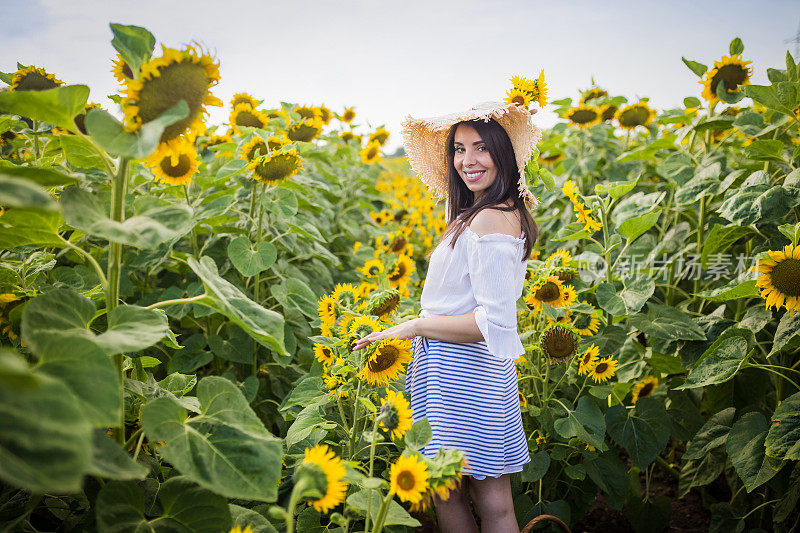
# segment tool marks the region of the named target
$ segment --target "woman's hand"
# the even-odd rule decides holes
[[[416,326],[419,318],[416,318],[391,327],[379,332],[373,332],[356,341],[354,346],[354,350],[360,350],[373,342],[389,338],[395,338],[399,340],[406,340],[417,336]]]

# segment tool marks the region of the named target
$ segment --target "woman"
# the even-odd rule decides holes
[[[481,519],[483,531],[518,532],[509,481],[510,473],[521,471],[530,458],[521,419],[514,359],[525,353],[517,332],[516,300],[521,296],[528,256],[538,236],[538,228],[527,208],[538,204],[525,182],[524,168],[542,134],[531,122],[529,112],[518,105],[487,102],[462,113],[417,120],[410,117],[404,122],[404,144],[411,166],[434,193],[446,199],[446,216],[449,224],[432,255],[420,302],[422,310],[420,317],[358,339],[355,350],[383,338],[413,339],[413,357],[407,372],[406,389],[411,397],[414,421],[427,417],[432,429],[433,440],[419,452],[431,458],[439,447],[460,449],[466,452],[467,464],[461,485],[446,501],[433,498],[441,532],[477,532],[477,526],[469,507],[470,496]]]

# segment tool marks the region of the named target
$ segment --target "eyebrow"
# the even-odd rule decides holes
[[[471,143],[474,145],[481,144],[485,144],[485,141],[482,140]],[[454,141],[454,144],[459,145],[463,145],[463,143],[456,141]]]

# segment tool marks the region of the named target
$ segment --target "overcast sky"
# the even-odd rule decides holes
[[[534,78],[544,68],[550,100],[571,96],[590,86],[592,78],[603,88],[634,100],[646,96],[657,110],[678,106],[686,95],[700,96],[698,78],[681,63],[681,55],[710,66],[728,51],[729,41],[737,35],[745,41],[744,60],[754,60],[752,83],[766,83],[766,67],[783,68],[786,49],[794,53],[800,15],[799,0],[629,1],[598,2],[594,1],[416,0],[389,2],[359,0],[223,1],[189,0],[0,0],[1,72],[16,71],[16,62],[41,66],[68,83],[85,83],[92,88],[90,99],[111,108],[115,105],[104,96],[118,90],[110,71],[113,54],[109,21],[148,27],[159,43],[177,48],[196,39],[215,52],[220,62],[221,81],[212,92],[226,103],[226,109],[210,107],[212,124],[227,120],[229,100],[234,93],[246,91],[263,100],[266,107],[277,107],[280,101],[327,106],[337,112],[354,105],[362,131],[384,125],[391,133],[386,152],[393,152],[401,143],[400,124],[406,116],[425,117],[460,111],[478,102],[503,99],[512,74]],[[533,119],[542,127],[552,126],[558,119],[547,107]]]

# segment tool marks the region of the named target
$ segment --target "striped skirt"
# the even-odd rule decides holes
[[[465,452],[467,465],[463,473],[481,481],[487,476],[497,477],[506,473],[519,472],[531,459],[522,423],[515,364],[513,360],[498,358],[488,353],[485,342],[469,343],[453,343],[417,336],[412,341],[413,357],[407,368],[406,389],[410,396],[414,422],[427,416],[432,430],[432,440],[419,451],[426,457],[434,457],[439,448],[456,448]]]

